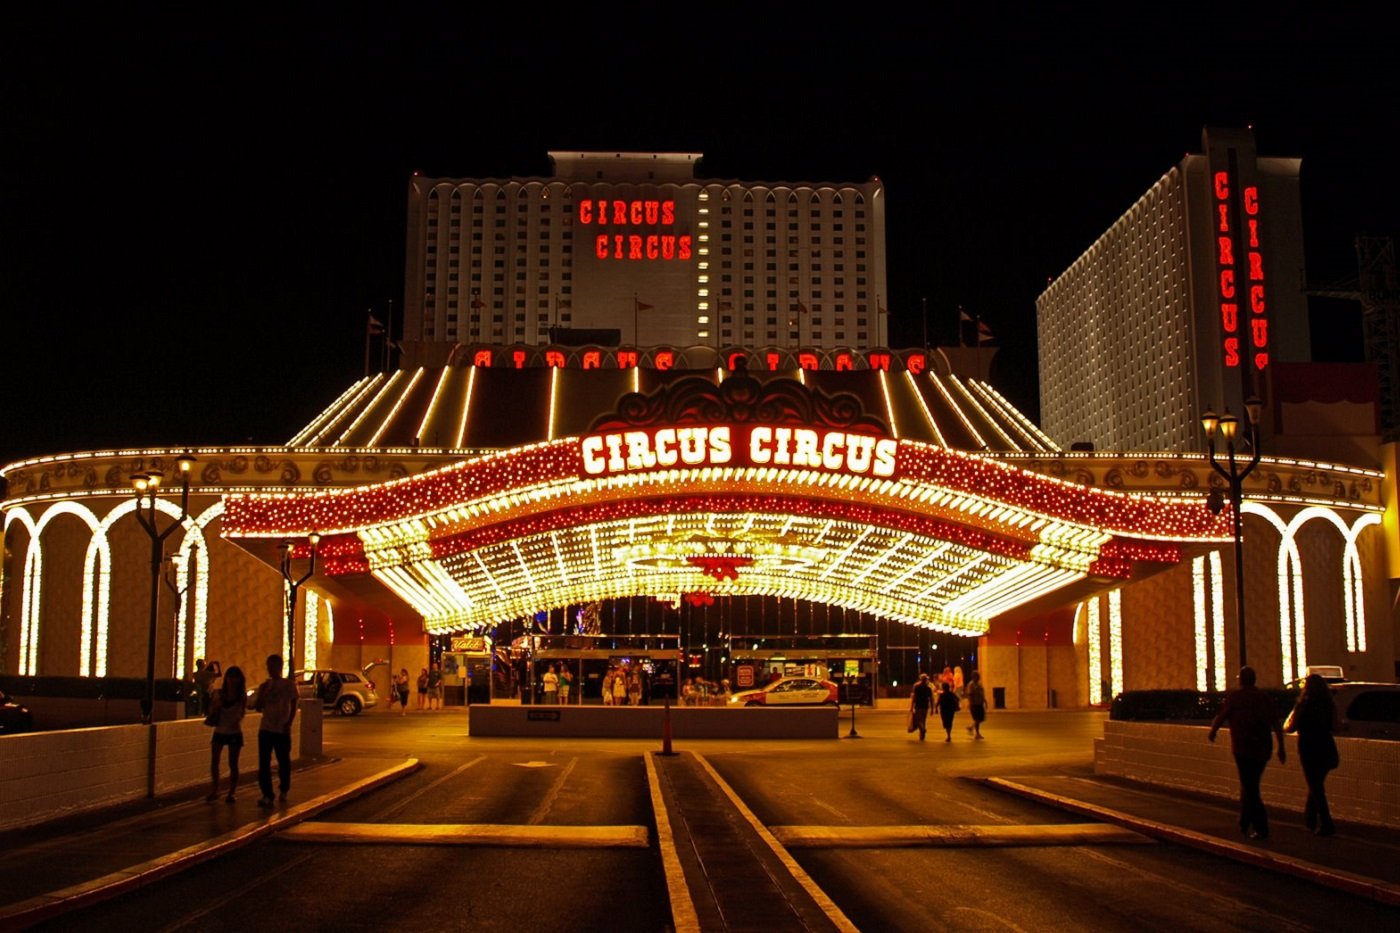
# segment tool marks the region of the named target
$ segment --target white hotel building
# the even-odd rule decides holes
[[[883,185],[876,177],[864,183],[750,182],[697,178],[700,153],[549,153],[555,175],[542,178],[477,179],[412,177],[409,196],[404,341],[405,365],[441,365],[456,344],[545,344],[553,327],[577,331],[611,331],[614,342],[638,346],[879,347],[887,344]]]

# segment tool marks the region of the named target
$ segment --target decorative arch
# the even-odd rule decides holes
[[[110,551],[100,530],[102,525],[90,508],[77,502],[65,501],[50,506],[37,521],[23,508],[12,510],[7,514],[5,526],[7,531],[11,521],[17,521],[29,530],[30,539],[25,558],[21,604],[20,674],[37,675],[42,616],[41,600],[43,577],[42,535],[50,522],[62,515],[71,515],[83,521],[92,537],[84,559],[83,593],[80,643],[84,646],[78,669],[84,672],[92,652],[94,619],[101,619],[105,623],[108,601],[104,578],[94,579],[94,574],[110,566]]]

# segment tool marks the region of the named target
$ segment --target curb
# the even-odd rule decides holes
[[[1311,862],[1236,843],[1214,836],[1135,816],[1001,778],[992,777],[981,780],[987,786],[1083,816],[1088,816],[1128,828],[1161,841],[1184,845],[1217,855],[1393,906],[1400,906],[1400,886],[1349,872],[1324,867]]]
[[[393,781],[418,769],[420,760],[412,758],[341,788],[269,816],[264,821],[245,825],[222,835],[108,874],[98,878],[0,907],[0,930],[16,930],[123,894],[165,878],[203,862],[220,856],[310,818],[336,805]]]

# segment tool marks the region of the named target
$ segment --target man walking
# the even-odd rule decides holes
[[[1240,830],[1253,839],[1266,839],[1269,834],[1267,813],[1260,792],[1260,782],[1271,753],[1271,732],[1277,740],[1278,759],[1281,765],[1286,759],[1282,730],[1276,715],[1272,698],[1256,688],[1256,672],[1246,665],[1239,670],[1239,689],[1230,692],[1211,725],[1208,738],[1212,743],[1222,725],[1228,725],[1231,733],[1231,745],[1240,781],[1241,797]]]
[[[442,674],[439,663],[433,662],[429,671],[427,684],[428,690],[428,709],[441,709],[443,689],[442,680]]]
[[[921,672],[919,680],[912,690],[911,697],[911,705],[910,732],[917,729],[920,741],[924,741],[926,734],[926,723],[933,699],[933,691],[929,683],[929,675]]]
[[[257,802],[262,807],[270,807],[274,804],[271,772],[271,757],[275,753],[278,761],[279,791],[278,799],[285,801],[291,782],[291,727],[297,712],[298,695],[295,685],[283,676],[283,658],[275,653],[267,658],[266,666],[269,679],[260,685],[254,699],[254,709],[263,713],[258,735],[259,784],[263,795]]]

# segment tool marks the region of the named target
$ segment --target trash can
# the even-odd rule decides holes
[[[994,686],[992,690],[993,696],[993,708],[999,710],[1006,709],[1006,688],[1003,686]]]

